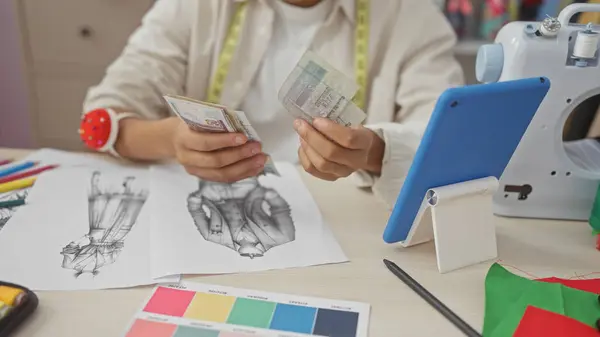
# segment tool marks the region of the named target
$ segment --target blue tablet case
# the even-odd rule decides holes
[[[426,192],[431,188],[492,176],[500,178],[542,101],[550,88],[550,80],[544,77],[538,77],[485,84],[479,84],[447,89],[439,98],[387,224],[383,236],[385,242],[392,243],[405,241],[416,217]]]

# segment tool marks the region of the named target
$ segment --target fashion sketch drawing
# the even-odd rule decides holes
[[[124,240],[135,224],[139,214],[148,196],[148,192],[145,188],[135,192],[132,185],[136,177],[125,177],[118,188],[100,189],[100,172],[94,171],[91,178],[91,186],[88,198],[89,232],[79,239],[71,242],[62,250],[63,259],[62,267],[75,270],[75,278],[84,273],[96,275],[101,267],[114,263],[124,247]]]
[[[284,200],[276,190],[262,186],[256,177],[229,184],[199,180],[199,188],[189,195],[187,201],[188,209],[195,225],[202,236],[207,241],[227,247],[250,259],[261,257],[271,248],[295,241],[295,227],[289,204]]]
[[[26,189],[18,190],[10,192],[0,195],[0,202],[24,199],[28,196],[29,188]],[[4,208],[0,209],[0,231],[4,226],[8,222],[18,208],[14,208]]]

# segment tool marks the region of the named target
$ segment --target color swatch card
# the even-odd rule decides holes
[[[290,337],[301,336],[358,337],[367,337],[370,308],[369,304],[262,292],[258,291],[202,284],[183,282],[177,285],[156,287],[148,301],[134,319],[126,332],[125,337],[233,337],[266,336]]]

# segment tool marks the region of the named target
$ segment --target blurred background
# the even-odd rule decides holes
[[[37,147],[51,147],[70,150],[83,150],[77,132],[80,113],[83,98],[88,87],[99,82],[107,66],[121,51],[129,36],[139,24],[141,18],[156,0],[1,0],[0,8],[0,147],[30,148]],[[493,40],[497,31],[506,23],[513,20],[539,21],[548,15],[556,16],[563,7],[575,1],[551,0],[421,0],[435,2],[453,25],[460,40],[455,53],[463,68],[468,84],[476,83],[474,72],[476,55],[479,46]],[[585,13],[573,21],[598,23],[597,14]],[[597,99],[588,110],[593,111],[592,120],[598,105]],[[589,130],[589,124],[582,129]]]

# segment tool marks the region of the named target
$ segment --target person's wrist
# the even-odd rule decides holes
[[[134,159],[153,160],[169,159],[175,156],[175,151],[173,143],[173,139],[178,125],[178,120],[175,116],[159,120],[129,119],[122,119],[119,124],[119,134],[115,145],[115,149],[121,156]]]
[[[159,125],[158,126],[162,131],[164,142],[160,142],[163,145],[162,152],[165,158],[171,158],[175,157],[176,153],[174,144],[174,140],[177,129],[180,121],[178,117],[168,117],[168,118],[158,121]]]
[[[368,151],[366,164],[364,170],[371,173],[376,175],[380,175],[382,170],[384,153],[385,153],[385,141],[374,132],[370,129],[373,139],[370,146]]]

